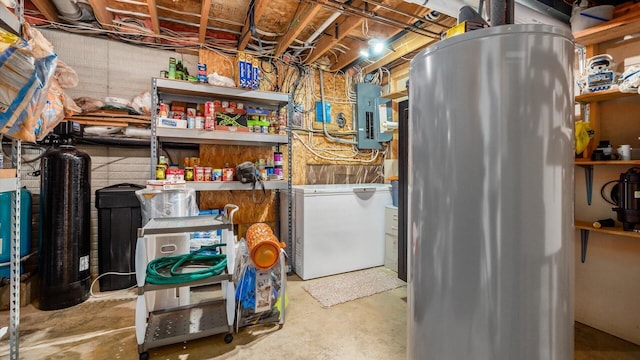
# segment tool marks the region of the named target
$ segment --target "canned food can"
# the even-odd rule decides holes
[[[233,181],[234,179],[234,169],[232,168],[224,168],[223,171],[223,181]]]
[[[213,117],[207,117],[206,119],[205,117],[204,129],[207,130],[214,130],[215,128],[215,121]]]
[[[155,176],[157,181],[158,180],[166,180],[166,165],[162,164],[158,164],[156,167]]]
[[[160,102],[159,107],[158,115],[161,116],[167,117],[169,112],[168,109],[167,105],[165,103],[161,103]]]
[[[191,164],[193,167],[200,166],[200,158],[198,157],[191,157]]]
[[[213,181],[222,181],[222,169],[213,169],[212,175]]]
[[[187,120],[187,128],[191,129],[195,129],[196,127],[196,122],[195,118],[191,117],[188,117]]]
[[[274,152],[273,156],[274,164],[274,165],[278,166],[282,166],[283,164],[283,154],[280,152]]]
[[[197,116],[195,119],[195,128],[198,129],[204,129],[205,125],[205,118],[201,116]]]
[[[204,181],[204,168],[197,166],[199,167],[194,167],[194,171],[195,181]]]
[[[185,167],[184,172],[184,180],[187,181],[194,181],[194,171],[193,167]]]
[[[274,173],[280,181],[281,180],[284,178],[283,175],[283,169],[280,167],[275,167],[274,169]]]
[[[212,168],[210,167],[204,167],[204,181],[212,181]]]

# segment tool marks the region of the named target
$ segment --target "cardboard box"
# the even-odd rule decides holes
[[[247,120],[244,109],[232,108],[215,107],[216,120],[215,129],[218,130],[229,131],[250,132],[247,124]]]
[[[39,279],[37,275],[34,275],[25,280],[21,281],[20,286],[20,306],[22,307],[26,306],[30,304],[37,298],[39,285]],[[0,287],[0,310],[9,310],[10,300],[10,284],[5,285]]]
[[[0,169],[0,178],[15,178],[17,175],[16,169]]]
[[[164,117],[158,117],[156,126],[160,127],[177,128],[187,128],[187,120],[175,119],[171,119]]]

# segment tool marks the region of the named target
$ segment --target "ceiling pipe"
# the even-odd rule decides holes
[[[542,13],[524,5],[524,3],[530,3],[526,0],[516,0],[514,9],[515,23],[524,24],[547,24],[569,29],[569,23],[563,18],[555,15],[559,12],[550,12]],[[404,1],[417,4],[428,8],[434,10],[438,11],[454,18],[458,17],[458,12],[461,7],[468,5],[477,8],[479,0],[404,0]],[[485,1],[486,12],[489,13],[489,6],[487,1]]]
[[[95,17],[91,8],[89,4],[83,3],[79,3],[83,5],[82,8],[76,1],[70,0],[52,0],[52,2],[60,14],[60,18],[71,22],[78,21],[94,21]]]
[[[490,11],[490,18],[491,26],[496,26],[512,24],[514,23],[514,14],[515,0],[488,0],[489,7]]]
[[[321,5],[326,8],[348,15],[351,15],[371,20],[381,24],[387,25],[393,27],[405,29],[412,32],[425,36],[440,39],[440,34],[416,26],[412,24],[409,24],[389,18],[384,17],[375,12],[349,5],[345,3],[341,3],[336,0],[304,0],[307,2]]]
[[[416,19],[430,24],[431,25],[439,26],[447,29],[449,28],[425,16],[420,16],[402,11],[392,6],[377,1],[367,0],[370,5],[374,5],[386,10],[402,15]]]
[[[341,15],[339,12],[334,12],[313,34],[304,42],[307,47],[310,44],[329,26]]]

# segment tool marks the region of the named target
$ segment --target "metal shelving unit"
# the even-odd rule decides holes
[[[19,191],[20,187],[21,153],[21,140],[12,140],[11,151],[11,167],[16,169],[16,178],[2,179],[0,182],[0,191],[12,191],[11,227],[10,268],[10,302],[9,306],[10,310],[9,332],[10,338],[10,359],[15,360],[19,359],[19,339],[20,297],[20,212],[21,208]],[[21,32],[21,25],[23,22],[23,11],[24,7],[23,0],[18,0],[13,15],[4,5],[0,5],[0,26],[4,29],[16,35],[20,36]]]
[[[152,100],[151,141],[151,156],[150,179],[154,179],[158,156],[163,142],[170,143],[211,144],[254,146],[274,146],[276,151],[280,151],[280,146],[287,144],[288,162],[287,180],[279,181],[264,181],[265,190],[288,191],[288,238],[287,248],[294,252],[292,237],[292,193],[291,180],[292,156],[291,121],[293,114],[293,107],[290,94],[226,87],[214,86],[207,84],[160,78],[152,78],[151,88]],[[243,101],[247,107],[255,106],[259,107],[286,108],[288,118],[286,135],[239,132],[193,129],[175,129],[156,126],[159,101],[180,101],[192,103],[203,103],[214,99],[237,101]],[[236,182],[188,182],[187,186],[199,191],[240,190],[251,190],[252,186]],[[280,214],[280,197],[276,194],[276,214]],[[294,267],[293,256],[290,260],[290,272]],[[262,188],[257,184],[256,189]],[[280,223],[277,218],[275,223]]]
[[[245,145],[252,146],[273,146],[287,143],[287,135],[265,134],[260,134],[245,132],[211,131],[196,129],[175,129],[159,127],[156,130],[156,136],[160,138],[163,142],[184,143],[215,144]]]
[[[9,11],[5,6],[0,4],[0,27],[16,35],[20,36],[20,22],[19,17]]]
[[[187,187],[192,188],[197,191],[209,191],[232,190],[252,190],[252,185],[250,184],[241,183],[237,181],[224,182],[216,181],[210,182],[187,182],[186,185]],[[287,181],[281,180],[283,181],[265,181],[263,182],[265,190],[287,190]],[[259,185],[256,185],[256,190],[260,190],[263,188]]]

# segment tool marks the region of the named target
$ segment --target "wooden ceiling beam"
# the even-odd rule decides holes
[[[409,53],[423,48],[439,40],[439,39],[430,38],[419,34],[409,33],[401,39],[393,44],[394,51],[389,51],[384,55],[373,62],[374,63],[369,64],[363,68],[363,73],[369,73],[404,56]],[[341,59],[340,62],[344,64],[337,64],[335,66],[341,65],[340,68],[346,66],[358,57],[356,53],[356,57],[352,59]]]
[[[54,22],[60,22],[58,15],[57,9],[53,5],[53,3],[49,0],[32,0],[33,5],[37,8],[40,13],[48,20]]]
[[[113,14],[105,8],[107,7],[106,0],[87,0],[92,8],[94,14],[96,18],[101,25],[109,26],[113,24]]]
[[[149,13],[152,24],[152,29],[154,33],[154,34],[159,35],[160,31],[159,21],[158,16],[156,4],[156,0],[147,0],[148,11]]]
[[[337,33],[332,36],[325,35],[319,40],[314,49],[313,48],[305,64],[311,64],[317,60],[338,43],[353,30],[362,24],[364,20],[362,17],[341,15],[335,22],[340,23],[338,27]],[[351,6],[359,6],[363,3],[361,2],[354,2]],[[369,10],[373,12],[377,11],[379,7],[375,6]]]
[[[248,14],[243,27],[241,31],[238,47],[238,51],[244,51],[247,45],[251,38],[251,29],[250,14]],[[268,5],[269,0],[252,0],[253,6],[253,15],[254,21],[256,25],[264,13]],[[249,11],[251,13],[251,7]]]
[[[200,20],[199,35],[199,43],[204,45],[206,38],[206,34],[208,23],[209,16],[211,5],[211,0],[203,0],[202,3]]]
[[[321,5],[316,3],[314,4],[308,3],[301,11],[299,16],[296,14],[294,19],[292,19],[291,25],[284,35],[278,39],[278,43],[274,53],[274,57],[277,58],[284,53],[289,46],[304,29],[313,19],[322,7]]]

